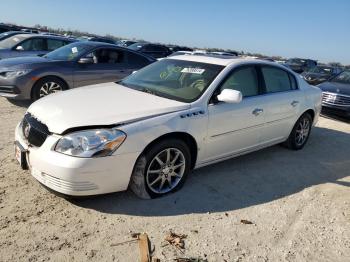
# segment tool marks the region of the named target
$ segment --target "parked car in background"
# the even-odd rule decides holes
[[[137,43],[137,41],[129,40],[119,40],[118,42],[117,40],[117,45],[125,47],[127,47],[133,44]]]
[[[319,83],[325,82],[331,78],[339,74],[343,71],[343,68],[324,65],[320,65],[312,68],[306,71],[305,71],[301,74],[303,77],[309,84],[314,85],[321,84]]]
[[[297,73],[301,73],[305,71],[309,70],[314,67],[317,66],[317,61],[309,59],[293,58],[286,60],[285,66],[289,67],[291,69],[295,72]]]
[[[21,31],[6,31],[8,32],[4,32],[0,34],[0,41],[4,40],[12,36],[14,36],[20,34],[28,34],[30,33],[26,33]]]
[[[90,41],[106,43],[112,44],[116,44],[116,43],[113,39],[106,37],[81,37],[79,38],[78,39],[78,40],[83,41]]]
[[[19,28],[12,26],[0,23],[0,33],[11,31],[19,30],[17,29]]]
[[[157,44],[148,43],[144,42],[139,42],[128,46],[128,48],[145,54],[151,56],[155,58],[161,58],[166,57],[172,53],[169,48],[163,45]]]
[[[191,52],[194,50],[191,48],[183,46],[169,45],[167,46],[171,52],[185,51],[189,51]]]
[[[36,34],[19,34],[10,37],[0,42],[0,59],[19,57],[28,56],[41,56],[46,54],[56,49],[66,45],[75,41],[64,37],[51,36]]]
[[[139,69],[155,61],[155,59],[134,51],[114,45],[104,43],[92,42],[87,41],[85,42],[76,42],[60,48],[42,57],[24,57],[0,60],[0,95],[12,99],[27,99],[36,100],[49,94],[81,86],[107,82],[112,82],[120,80],[134,71]]]
[[[344,117],[350,117],[350,70],[347,70],[332,78],[327,82],[322,83],[317,86],[322,90],[323,95],[322,102],[322,111],[326,113],[332,113]]]
[[[210,54],[224,56],[237,56],[235,53],[231,52],[210,52]]]
[[[321,89],[309,85],[301,78],[290,70],[277,64],[266,61],[223,57],[222,58],[192,55],[166,58],[141,69],[118,83],[107,83],[59,93],[33,103],[15,130],[15,150],[17,158],[22,168],[30,167],[31,174],[41,183],[55,191],[68,195],[93,195],[126,190],[129,186],[141,198],[159,197],[178,189],[183,185],[190,170],[208,165],[279,143],[283,143],[292,150],[302,149],[308,140],[312,126],[316,123],[321,107]]]

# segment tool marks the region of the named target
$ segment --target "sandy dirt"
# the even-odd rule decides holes
[[[14,129],[26,110],[25,104],[13,105],[5,99],[0,100],[0,261],[139,261],[139,251],[137,242],[116,246],[112,244],[130,240],[132,232],[148,232],[155,257],[167,262],[179,257],[198,258],[209,261],[350,261],[350,123],[321,117],[313,131],[307,146],[301,151],[296,152],[277,146],[197,170],[190,175],[184,187],[178,192],[157,200],[139,200],[130,191],[79,200],[67,200],[53,194],[42,186],[26,171],[22,171],[14,159],[13,148]],[[164,246],[164,238],[169,230],[187,235],[183,253],[171,246]],[[241,219],[250,220],[252,224],[242,224]]]

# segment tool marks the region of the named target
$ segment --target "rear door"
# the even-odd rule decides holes
[[[261,138],[263,143],[267,144],[277,142],[287,138],[297,119],[298,114],[300,110],[300,106],[303,101],[303,92],[298,88],[295,76],[287,71],[278,67],[270,66],[261,66],[261,71],[264,82],[265,89],[264,91],[267,103],[265,118],[266,118],[266,124]]]
[[[221,102],[209,104],[208,109],[209,117],[207,147],[206,146],[207,157],[206,162],[214,161],[217,159],[247,151],[259,146],[260,140],[260,136],[263,130],[265,121],[265,116],[266,98],[261,93],[261,89],[258,72],[255,66],[246,66],[238,68],[231,72],[216,92],[218,94],[224,89],[234,89],[242,92],[243,96],[241,103],[235,104],[225,103]]]

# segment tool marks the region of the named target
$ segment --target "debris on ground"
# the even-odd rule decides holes
[[[133,239],[117,243],[109,245],[112,247],[115,246],[119,246],[125,244],[135,242],[139,240],[139,237],[141,233],[132,233],[131,236]]]
[[[141,233],[143,234],[138,235],[139,244],[140,254],[140,261],[143,262],[151,262],[150,249],[150,242],[146,233]]]
[[[171,231],[166,235],[165,240],[167,243],[167,245],[171,245],[175,247],[176,248],[181,251],[185,248],[185,244],[184,239],[187,238],[187,235],[183,234],[177,234]]]
[[[243,224],[254,224],[254,223],[248,220],[243,219],[239,221]]]
[[[207,262],[207,260],[206,259],[198,258],[175,258],[174,261],[179,262]]]

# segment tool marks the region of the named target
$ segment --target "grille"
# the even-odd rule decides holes
[[[24,137],[28,140],[29,144],[34,146],[39,147],[44,143],[47,137],[50,133],[47,126],[39,121],[35,118],[29,113],[27,113],[24,117],[24,118],[22,122],[22,130]]]
[[[334,93],[332,93],[324,92],[322,98],[322,102],[326,104],[330,104],[342,106],[350,106],[350,96],[342,95]]]

